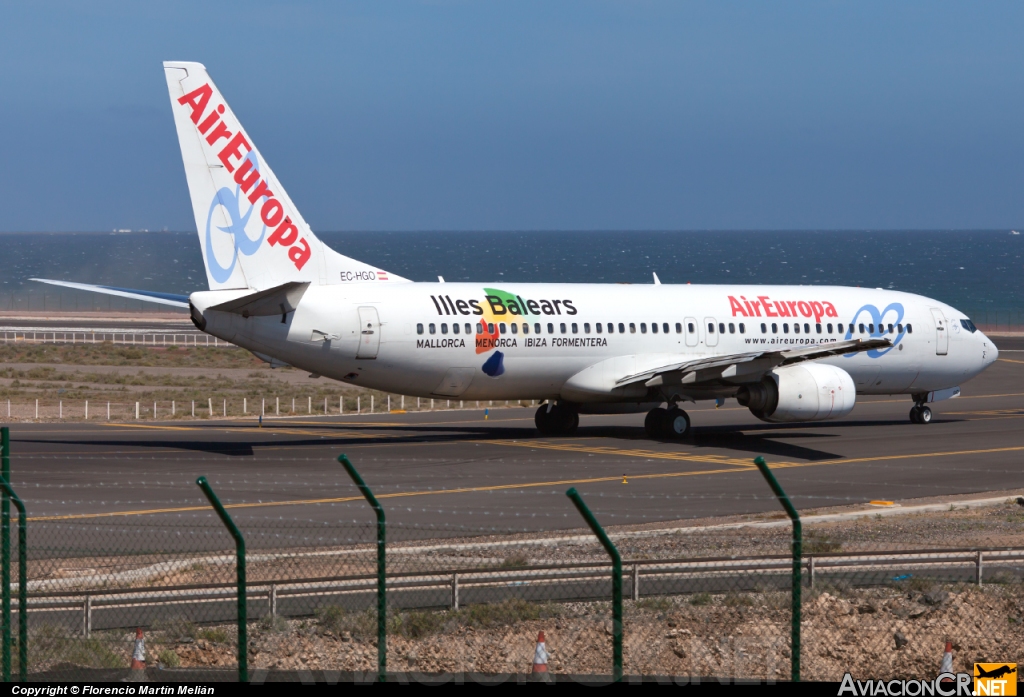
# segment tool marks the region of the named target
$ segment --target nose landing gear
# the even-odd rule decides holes
[[[674,406],[668,409],[658,407],[650,411],[645,420],[645,430],[648,436],[654,438],[667,438],[680,439],[689,435],[691,423],[688,414],[683,410]]]
[[[535,414],[535,425],[542,435],[570,435],[575,432],[579,424],[579,416],[575,409],[563,404],[557,404],[551,405],[545,404],[540,406]]]
[[[915,405],[910,411],[910,421],[915,424],[927,424],[931,422],[932,418],[932,412],[927,406],[921,405]]]

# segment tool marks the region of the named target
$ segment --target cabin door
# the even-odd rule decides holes
[[[380,341],[380,326],[379,317],[375,307],[358,307],[358,313],[360,324],[360,338],[356,358],[361,359],[376,359]]]

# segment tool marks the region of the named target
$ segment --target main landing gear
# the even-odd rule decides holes
[[[910,421],[915,424],[927,424],[931,422],[932,418],[932,413],[929,407],[917,403],[910,411]]]
[[[648,436],[654,438],[667,438],[680,439],[689,435],[691,426],[690,419],[687,413],[677,407],[673,406],[668,409],[662,408],[656,408],[650,411],[645,420],[645,430]]]
[[[570,435],[575,432],[579,424],[579,416],[576,410],[563,404],[544,404],[539,407],[535,415],[535,425],[542,435]]]

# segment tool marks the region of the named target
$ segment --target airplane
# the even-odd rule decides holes
[[[835,420],[852,412],[858,395],[910,395],[910,421],[925,425],[933,419],[928,403],[959,396],[961,385],[995,362],[998,348],[963,313],[940,301],[906,292],[833,286],[663,285],[655,274],[650,285],[486,282],[476,283],[415,282],[335,252],[317,239],[201,63],[164,62],[164,70],[209,285],[186,296],[49,279],[31,280],[187,308],[198,329],[244,348],[273,365],[288,365],[352,385],[412,396],[470,400],[540,400],[534,422],[543,435],[572,435],[582,414],[646,413],[645,430],[651,438],[683,438],[692,431],[685,403],[734,398],[762,421],[775,423]]]

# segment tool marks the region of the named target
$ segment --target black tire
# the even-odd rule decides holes
[[[930,408],[924,406],[919,408],[919,424],[927,424],[931,422],[932,418],[932,413]]]
[[[556,404],[548,412],[548,405],[542,405],[535,414],[535,425],[542,435],[554,436],[559,435],[569,435],[577,429],[579,422],[579,416],[575,410]]]
[[[689,436],[691,423],[688,415],[684,410],[677,408],[673,408],[668,410],[663,418],[664,430],[669,437],[680,439]]]
[[[920,424],[920,409],[917,405],[911,408],[909,415],[911,423],[916,424]]]
[[[541,435],[554,435],[556,431],[553,414],[548,412],[548,405],[545,404],[540,406],[535,414],[535,424]]]
[[[655,438],[663,436],[665,432],[665,426],[668,412],[666,409],[658,407],[649,411],[645,419],[644,428],[648,437]]]

